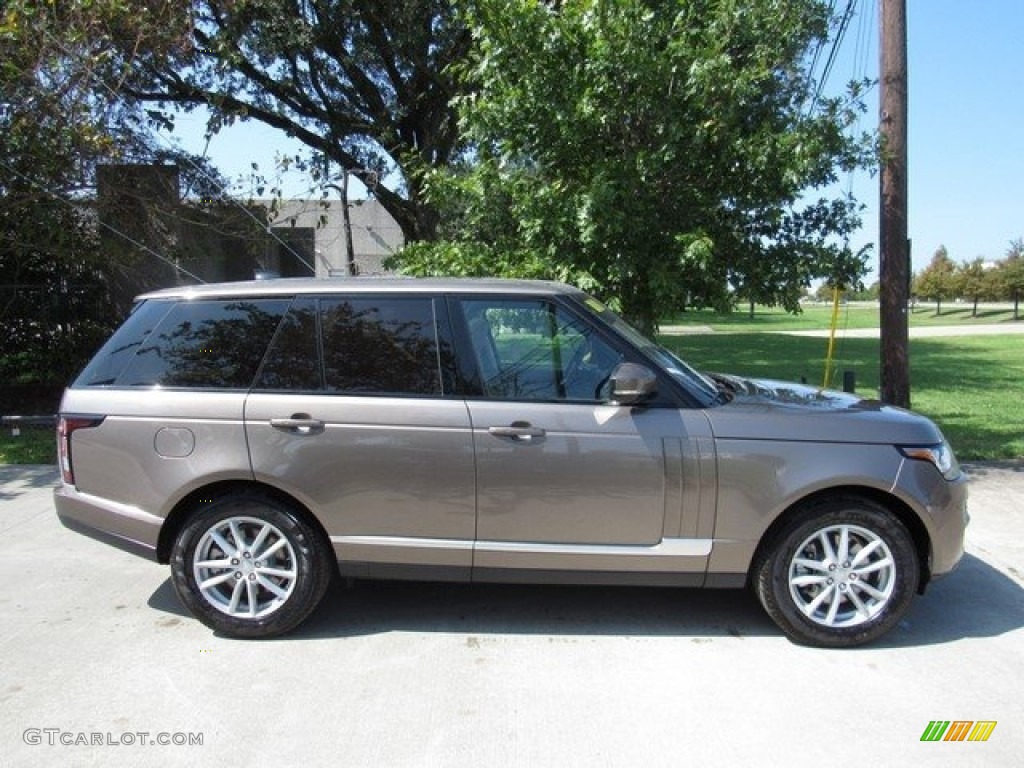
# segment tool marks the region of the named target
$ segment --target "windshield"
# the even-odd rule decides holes
[[[666,371],[690,391],[701,396],[707,405],[719,399],[719,389],[712,380],[689,365],[669,350],[652,341],[595,298],[587,296],[583,303],[593,312],[646,355],[654,360]]]

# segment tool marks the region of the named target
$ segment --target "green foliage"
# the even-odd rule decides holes
[[[950,257],[945,246],[939,246],[928,266],[915,276],[913,283],[913,293],[920,298],[933,300],[937,303],[936,314],[941,314],[941,301],[955,297],[957,292],[956,266]]]
[[[336,163],[361,179],[400,225],[407,241],[433,238],[438,214],[421,194],[422,175],[451,161],[462,148],[451,100],[459,91],[453,73],[470,46],[469,32],[457,17],[456,4],[447,0],[195,0],[180,8],[180,17],[188,22],[188,33],[177,48],[157,51],[120,49],[117,56],[128,96],[155,109],[204,106],[213,112],[210,133],[238,120],[257,120],[289,134],[309,147],[311,156],[304,159],[311,174],[323,182],[326,162]],[[391,173],[400,177],[397,189],[386,187],[379,181]]]
[[[864,261],[833,244],[857,224],[854,201],[815,199],[806,192],[833,182],[836,170],[869,163],[871,143],[846,135],[861,107],[856,83],[846,99],[814,100],[815,86],[804,69],[807,50],[824,41],[828,30],[827,4],[810,0],[702,0],[689,3],[580,0],[552,5],[532,0],[478,0],[467,12],[477,46],[466,76],[476,87],[459,100],[462,123],[476,151],[461,168],[430,176],[427,192],[453,224],[439,230],[448,253],[493,254],[497,263],[539,260],[551,275],[561,270],[593,280],[602,298],[618,298],[627,317],[650,331],[659,313],[686,305],[728,306],[739,297],[796,308],[802,289],[815,277],[834,277],[844,283],[860,275]],[[421,269],[422,250],[401,255]]]
[[[0,8],[0,229],[0,323],[5,331],[0,341],[0,411],[55,409],[58,391],[84,363],[120,317],[113,305],[109,286],[118,266],[101,251],[94,217],[86,198],[94,186],[97,165],[106,162],[162,159],[173,154],[154,149],[148,135],[146,116],[123,102],[114,85],[103,85],[104,77],[117,84],[111,65],[114,50],[144,48],[155,52],[173,42],[181,16],[175,3],[134,2],[130,0],[93,0],[89,2],[41,2],[10,0]]]
[[[1024,372],[1019,338],[1012,336],[966,336],[953,338],[911,339],[910,353],[913,364],[913,408],[936,421],[953,446],[960,460],[1024,459],[1024,413],[1010,404]],[[698,369],[728,372],[755,377],[797,380],[802,376],[814,384],[820,383],[828,340],[790,335],[743,332],[740,317],[734,333],[661,337],[661,341]],[[837,370],[855,370],[859,395],[877,398],[879,379],[879,339],[849,338],[840,343]]]
[[[976,315],[979,300],[994,298],[995,292],[991,274],[984,268],[984,260],[980,257],[972,261],[958,266],[955,273],[955,288],[958,296],[972,301],[973,307],[972,314]]]
[[[998,263],[991,277],[992,289],[996,298],[1013,300],[1014,304],[1014,320],[1019,319],[1019,304],[1020,298],[1024,293],[1024,238],[1012,241],[1005,258]]]
[[[20,434],[15,435],[10,428],[0,428],[0,464],[56,464],[57,459],[56,450],[56,439],[53,429],[29,428],[20,429]]]

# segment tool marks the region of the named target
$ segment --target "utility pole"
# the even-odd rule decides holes
[[[349,277],[355,277],[357,273],[356,268],[350,216],[348,193],[348,185],[349,173],[347,168],[343,168],[341,199],[342,206],[343,220],[346,248],[346,272]]]
[[[909,409],[910,397],[908,312],[910,265],[907,220],[907,45],[906,0],[880,0],[880,128],[882,147],[880,184],[880,364],[881,401]]]
[[[322,187],[332,189],[339,192],[346,252],[345,271],[347,277],[355,277],[358,271],[356,266],[350,215],[349,197],[348,193],[349,187],[349,169],[342,167],[341,186],[330,182],[330,159],[325,153],[322,157],[323,169],[323,178]]]

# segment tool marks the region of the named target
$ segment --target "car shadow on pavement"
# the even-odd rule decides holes
[[[929,585],[924,596],[918,596],[897,628],[870,647],[904,647],[946,643],[968,638],[978,638],[999,636],[1024,627],[1024,586],[1020,583],[1024,578],[1013,579],[974,554],[966,554],[955,571]]]
[[[295,637],[356,636],[396,631],[490,634],[609,636],[747,637],[776,634],[776,629],[749,593],[742,590],[708,590],[594,586],[463,584],[359,581],[351,587],[335,584],[316,613],[291,636]]]
[[[719,637],[783,637],[748,591],[588,586],[515,585],[385,581],[356,581],[350,586],[338,578],[311,617],[281,640],[357,637],[392,632],[419,632],[577,636],[681,637],[700,642]],[[1000,636],[1024,626],[1024,587],[976,556],[968,554],[953,574],[930,585],[925,596],[918,596],[896,629],[863,650],[942,644],[964,639]],[[156,610],[188,618],[168,578],[151,596],[147,604]]]
[[[591,586],[523,585],[358,580],[350,583],[336,578],[318,609],[301,625],[282,639],[298,640],[331,637],[357,637],[398,631],[483,634],[652,636],[735,637],[774,635],[778,632],[752,596],[744,590],[711,590]],[[148,599],[149,608],[183,617],[189,616],[167,578]]]
[[[1024,461],[1020,460],[1004,460],[1000,461],[982,461],[966,463],[961,464],[962,468],[971,481],[977,481],[985,479],[1003,472],[1024,473]]]

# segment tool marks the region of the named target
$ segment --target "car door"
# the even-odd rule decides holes
[[[465,364],[476,371],[477,395],[468,399],[476,456],[477,498],[477,532],[474,553],[474,578],[545,579],[602,574],[614,581],[630,581],[626,574],[673,583],[698,583],[706,567],[713,519],[713,452],[709,426],[703,412],[670,407],[628,407],[613,405],[608,400],[610,374],[621,361],[636,359],[637,352],[555,297],[515,298],[481,296],[458,299],[453,314],[471,351]]]
[[[323,524],[345,573],[356,575],[400,575],[397,570],[430,567],[435,577],[468,579],[475,531],[474,461],[468,413],[463,397],[454,393],[453,359],[445,312],[438,313],[438,300],[424,295],[354,295],[298,298],[280,327],[245,407],[245,421],[255,479],[280,488],[304,502]]]

